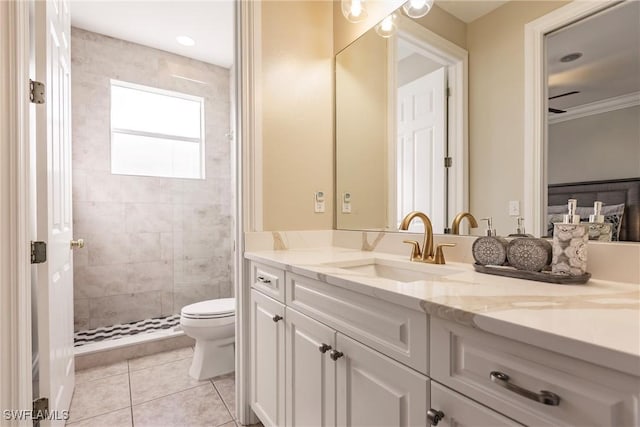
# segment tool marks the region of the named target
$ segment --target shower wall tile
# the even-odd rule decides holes
[[[169,260],[174,260],[174,246],[173,235],[172,231],[167,233],[160,233],[160,259],[164,261]]]
[[[184,305],[206,299],[231,296],[233,271],[232,238],[232,217],[233,201],[231,171],[232,145],[227,136],[230,121],[229,70],[220,67],[128,42],[72,28],[72,87],[74,234],[87,242],[84,251],[74,251],[74,296],[76,303],[76,330],[121,323],[177,313]],[[110,79],[119,80],[202,96],[205,100],[205,180],[121,175],[110,173]],[[207,83],[205,84],[174,78],[175,74]]]
[[[78,298],[94,298],[122,294],[130,292],[128,283],[129,279],[128,264],[123,264],[119,265],[105,265],[78,267],[74,267],[74,295]]]
[[[127,233],[110,233],[109,230],[99,229],[104,232],[87,235],[85,242],[85,249],[88,253],[88,262],[90,266],[101,265],[126,264],[130,262],[130,252],[132,236]]]
[[[74,230],[76,234],[87,234],[101,231],[104,232],[121,233],[125,231],[124,223],[125,217],[125,205],[120,203],[96,202],[73,202],[74,221]]]
[[[160,233],[131,233],[131,246],[130,261],[133,263],[138,263],[161,260]]]
[[[126,323],[149,318],[158,317],[162,315],[161,298],[161,291],[148,292],[117,295],[90,299],[89,307],[90,313],[90,328],[95,328],[112,325],[116,323]]]
[[[90,317],[89,308],[89,298],[74,298],[74,326],[75,330],[81,330],[89,328],[89,321]]]
[[[145,203],[143,204],[126,204],[125,215],[126,226],[125,227],[127,232],[168,232],[173,230],[173,223],[172,219],[173,213],[173,204]]]
[[[159,262],[135,263],[130,265],[130,271],[128,279],[130,286],[129,293],[137,293],[149,291],[171,290],[174,282],[173,277],[173,261],[157,261]]]

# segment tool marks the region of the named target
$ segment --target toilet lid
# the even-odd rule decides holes
[[[182,308],[181,312],[183,316],[203,318],[227,317],[235,315],[235,298],[222,298],[220,299],[216,299],[204,301],[188,305]]]

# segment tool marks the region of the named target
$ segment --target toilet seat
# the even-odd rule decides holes
[[[220,299],[216,299],[204,301],[188,305],[182,308],[181,313],[181,317],[189,319],[209,319],[226,318],[235,316],[235,298],[224,298]]]

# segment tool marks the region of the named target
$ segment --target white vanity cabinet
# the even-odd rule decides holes
[[[336,346],[339,358],[337,360],[337,426],[426,426],[429,397],[429,381],[427,377],[365,346],[350,338],[338,333]]]
[[[638,405],[640,401],[640,379],[609,368],[595,365],[573,358],[438,318],[431,318],[431,379],[447,386],[525,425],[539,426],[639,426]],[[438,407],[432,395],[432,407],[437,410],[445,411]]]
[[[428,415],[433,419],[436,417],[443,417],[436,422],[428,421],[434,425],[445,427],[501,427],[505,426],[514,427],[522,425],[494,411],[467,398],[460,394],[441,385],[434,381],[431,381],[431,408]]]
[[[345,297],[341,303],[330,308],[322,307],[330,296],[330,291],[318,299],[318,305],[307,299],[303,308],[314,313],[313,318],[264,294],[264,283],[252,279],[251,304],[251,406],[265,426],[369,426],[374,425],[397,426],[427,426],[426,410],[429,403],[429,380],[427,376],[347,336],[344,329],[371,340],[378,332],[381,337],[374,341],[376,345],[389,352],[402,354],[406,360],[414,360],[419,348],[423,348],[422,357],[426,358],[427,326],[426,315],[376,299],[359,299],[349,312],[336,313],[332,310],[342,309],[345,302],[354,303],[354,295],[335,295],[334,299]],[[343,328],[330,327],[327,323],[338,325],[360,312],[362,318]],[[416,336],[410,344],[407,334],[409,330],[422,332],[422,337]],[[308,289],[313,285],[320,286],[320,282],[309,279],[303,281]],[[260,264],[252,263],[251,271],[265,271]],[[278,272],[270,272],[275,278]],[[340,288],[329,286],[339,292]],[[426,366],[425,358],[420,364]],[[290,284],[297,281],[287,279]],[[285,295],[291,288],[287,287]]]
[[[266,426],[284,426],[285,416],[285,306],[255,290],[251,290],[250,326],[251,377],[250,384],[250,400],[252,408]]]
[[[336,362],[329,357],[336,346],[336,332],[327,326],[287,307],[286,315],[286,426],[335,426],[335,403]]]
[[[396,304],[365,288],[361,292],[301,275],[251,262],[251,406],[265,426],[429,426],[640,426],[640,375],[632,375],[483,331],[478,328],[429,316],[424,312]]]

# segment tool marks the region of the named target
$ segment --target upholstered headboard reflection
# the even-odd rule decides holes
[[[578,200],[578,206],[590,207],[597,199],[607,205],[626,204],[620,232],[620,241],[640,241],[640,178],[631,178],[627,179],[613,180],[548,185],[548,206],[566,204],[568,199],[573,198]]]

